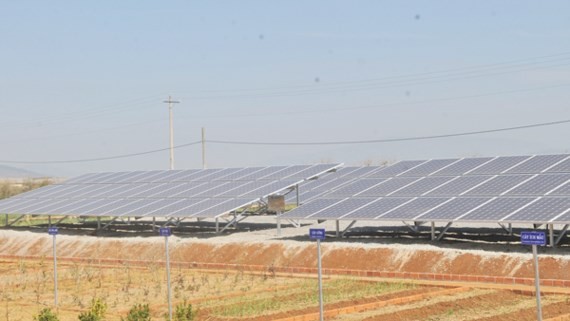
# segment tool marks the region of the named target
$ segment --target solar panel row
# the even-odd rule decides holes
[[[280,217],[288,219],[321,219],[354,220],[397,221],[412,221],[423,222],[428,221],[455,222],[478,222],[533,223],[549,223],[570,224],[570,199],[565,197],[391,197],[375,198],[354,197],[350,198],[319,198],[284,214]]]
[[[309,178],[321,175],[340,166],[336,164],[320,164],[266,167],[163,171],[143,171],[87,174],[67,181],[61,184],[50,185],[0,202],[0,213],[17,214],[119,216],[145,216],[190,217],[216,217],[220,215],[251,204],[264,197],[291,188]]]

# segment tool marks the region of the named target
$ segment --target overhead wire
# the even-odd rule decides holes
[[[565,124],[570,123],[570,119],[556,121],[530,124],[516,126],[474,131],[436,135],[418,136],[388,139],[359,140],[341,141],[305,142],[271,142],[249,141],[219,140],[205,140],[206,143],[216,144],[237,145],[245,145],[286,146],[304,146],[327,145],[348,145],[365,144],[388,143],[410,141],[415,141],[456,137],[517,130],[541,127]],[[33,161],[0,160],[0,163],[25,164],[52,164],[75,163],[91,162],[109,160],[139,156],[165,151],[171,148],[162,148],[153,150],[127,154],[113,156],[83,159],[63,160]],[[174,146],[175,149],[186,147],[199,144],[201,140]]]

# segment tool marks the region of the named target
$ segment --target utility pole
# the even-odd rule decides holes
[[[173,129],[173,104],[180,103],[180,101],[171,100],[173,99],[170,95],[167,100],[162,102],[167,103],[168,103],[169,109],[169,119],[170,141],[170,170],[174,170],[174,139],[173,134],[174,136]]]

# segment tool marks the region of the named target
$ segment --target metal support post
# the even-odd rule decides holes
[[[220,232],[219,223],[219,219],[217,216],[215,219],[215,223],[216,233],[219,233]]]
[[[556,246],[554,232],[554,228],[553,224],[549,224],[548,226],[549,230],[549,234],[550,244],[552,248],[555,248]]]
[[[166,259],[167,279],[168,299],[169,316],[169,320],[171,321],[172,319],[172,308],[171,293],[171,289],[170,268],[169,252],[168,241],[168,236],[165,236],[165,245]]]
[[[336,238],[339,238],[340,236],[340,225],[339,220],[336,220]]]
[[[152,227],[152,231],[155,232],[156,230],[156,217],[153,216],[152,220],[153,218]]]
[[[540,284],[539,275],[538,260],[537,245],[532,245],[533,256],[534,260],[535,284],[536,293],[537,311],[537,319],[538,321],[542,321],[542,314],[541,301]]]
[[[321,254],[321,243],[320,239],[317,239],[317,246],[318,266],[318,279],[319,297],[320,317],[320,321],[324,321],[323,297],[322,282],[322,275]]]
[[[296,195],[296,206],[299,207],[300,205],[299,186],[298,183],[295,187]]]
[[[436,239],[435,232],[435,222],[432,221],[431,224],[431,239],[432,241]]]
[[[51,219],[51,215],[49,215],[48,218],[48,227],[51,227],[52,225]]]
[[[101,228],[101,217],[98,216],[97,219],[97,230],[99,231]]]
[[[277,215],[276,221],[277,227],[277,236],[281,236],[281,222],[280,217],[282,213],[283,212],[279,212]]]
[[[54,306],[57,307],[58,303],[58,285],[57,266],[57,262],[56,243],[56,235],[53,235],[53,250],[54,270]]]

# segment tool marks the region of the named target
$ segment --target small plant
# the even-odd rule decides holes
[[[34,316],[34,320],[37,321],[59,321],[59,319],[56,313],[54,312],[49,308],[45,308],[41,310],[37,316]]]
[[[175,312],[173,317],[173,321],[189,321],[193,320],[196,315],[196,311],[193,311],[192,305],[185,300],[183,303],[177,304],[175,308]],[[168,316],[166,316],[167,321],[168,320]]]
[[[137,304],[131,308],[126,318],[121,318],[121,321],[149,321],[151,320],[150,311],[148,304]]]
[[[107,305],[102,299],[98,298],[94,298],[91,303],[89,310],[80,314],[78,318],[81,321],[101,321],[105,320],[105,314],[107,310]]]

